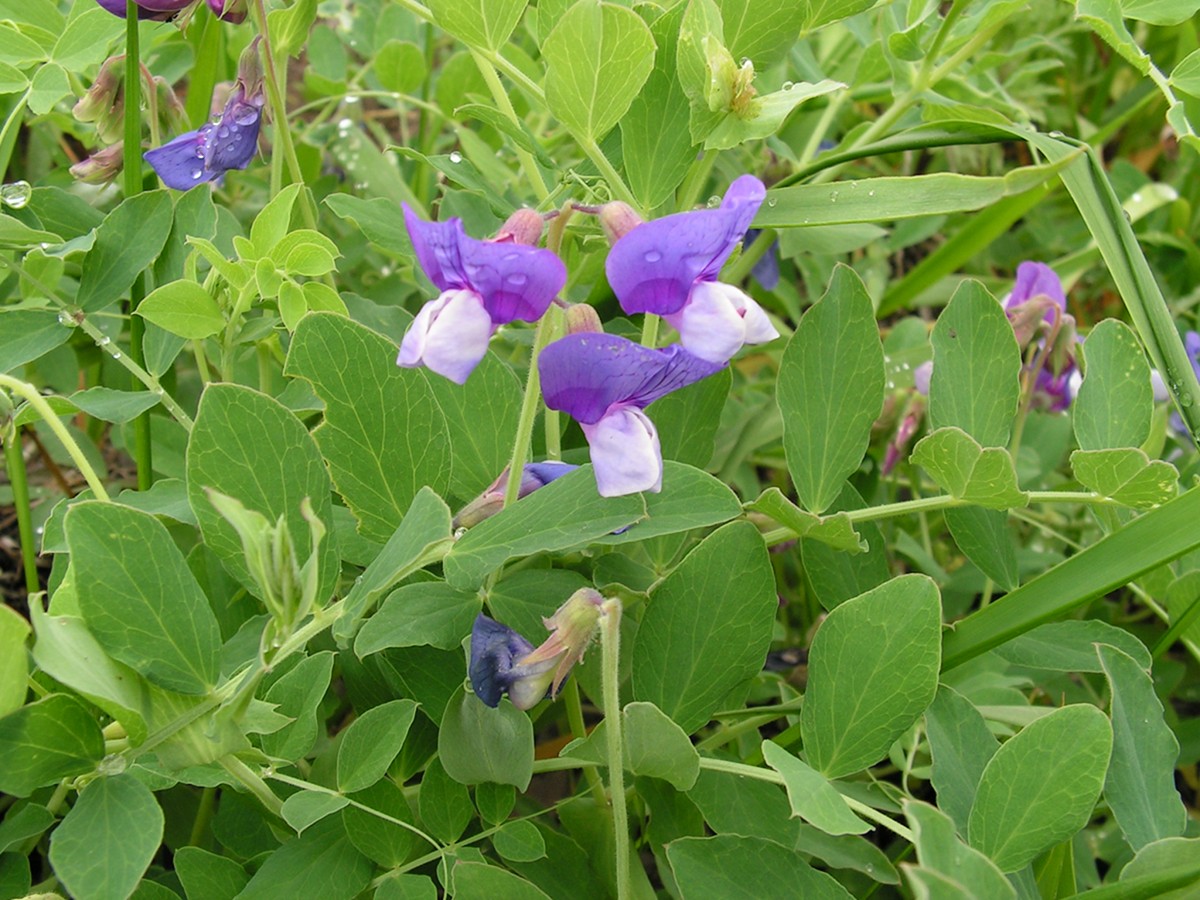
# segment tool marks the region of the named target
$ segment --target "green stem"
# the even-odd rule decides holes
[[[645,218],[645,213],[622,177],[608,159],[594,139],[575,136],[580,147],[597,168],[608,183],[611,192],[615,199],[623,201],[631,206],[639,216]]]
[[[538,410],[541,404],[540,379],[537,365],[541,350],[548,344],[553,330],[552,317],[544,314],[537,326],[522,405],[519,416],[512,454],[508,469],[509,474],[504,497],[504,508],[517,501],[524,466],[528,458],[533,428]]]
[[[471,54],[492,95],[499,110],[520,130],[522,124],[513,107],[493,64],[478,51],[471,47]],[[527,150],[518,146],[515,151],[526,178],[540,203],[548,198],[549,192],[534,158]]]
[[[679,192],[677,207],[680,211],[690,210],[698,203],[701,191],[708,179],[718,154],[717,150],[706,150],[704,154],[691,165],[684,182]]]
[[[7,388],[24,399],[48,425],[67,451],[92,490],[95,497],[103,501],[108,501],[109,497],[100,479],[79,446],[54,411],[33,385],[0,373],[0,387]]]
[[[187,846],[201,846],[204,834],[212,819],[215,808],[216,789],[208,786],[202,791]]]
[[[7,170],[10,159],[14,149],[25,109],[28,103],[30,93],[28,89],[16,102],[6,119],[3,127],[0,131],[0,177]]]
[[[603,603],[600,620],[607,765],[609,773],[609,790],[613,816],[617,895],[618,900],[627,900],[631,895],[631,882],[628,827],[624,781],[624,765],[622,719],[619,695],[619,659],[621,604],[619,598],[610,598]]]
[[[722,275],[722,280],[730,284],[740,284],[749,274],[755,264],[770,250],[776,239],[777,235],[775,229],[765,227],[748,247],[744,247],[742,252],[734,262],[730,264]]]
[[[568,722],[572,736],[576,739],[581,740],[587,737],[586,725],[583,718],[580,694],[577,682],[573,679],[568,679],[562,691]],[[605,803],[604,789],[600,777],[594,768],[586,768],[582,771],[599,809],[603,807]]]
[[[660,317],[654,314],[648,312],[644,314],[640,343],[644,346],[652,349],[656,347],[658,336]]]
[[[271,790],[260,775],[235,756],[230,755],[222,758],[219,763],[229,774],[255,796],[264,807],[274,815],[281,818],[282,802]]]
[[[18,532],[27,593],[31,595],[40,590],[36,566],[37,556],[31,514],[26,468],[21,446],[21,430],[14,424],[3,438],[5,453],[5,462],[9,482],[12,488],[14,505],[18,522]]]
[[[786,787],[786,780],[776,771],[727,760],[701,757],[700,762],[701,769],[752,778]],[[849,807],[862,816],[888,829],[898,836],[910,842],[914,842],[914,836],[908,828],[875,809],[842,793],[842,798]]]

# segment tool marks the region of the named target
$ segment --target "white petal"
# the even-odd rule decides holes
[[[1170,399],[1170,395],[1161,375],[1157,369],[1151,369],[1150,375],[1153,398],[1156,403],[1163,403]]]
[[[725,289],[729,289],[740,295],[740,291],[718,282],[699,281],[695,284],[684,307],[679,312],[663,317],[679,332],[681,345],[697,357],[715,363],[725,363],[744,345],[745,325],[739,310]]]
[[[643,491],[657,492],[661,490],[663,466],[658,436],[654,425],[641,410],[630,406],[613,407],[594,425],[581,425],[590,445],[590,454],[600,495],[606,497],[620,496]]]
[[[745,326],[745,344],[752,344],[766,343],[779,337],[779,333],[770,321],[765,312],[758,303],[748,296],[745,296],[745,307],[743,318]]]
[[[465,383],[471,372],[484,356],[494,327],[480,297],[472,291],[454,290],[445,292],[422,308],[403,338],[397,363],[406,367],[423,365],[459,384]]]

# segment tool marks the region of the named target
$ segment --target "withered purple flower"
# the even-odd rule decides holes
[[[405,203],[403,207],[406,226],[420,266],[442,294],[422,307],[402,341],[397,363],[405,367],[424,366],[461,385],[486,354],[488,342],[499,326],[518,319],[533,322],[543,315],[567,279],[565,265],[552,251],[531,246],[540,238],[540,216],[535,233],[525,222],[533,212],[521,210],[502,230],[497,240],[485,241],[467,236],[458,217],[440,223],[421,220]]]
[[[659,314],[679,332],[681,345],[689,352],[710,362],[725,363],[745,344],[766,343],[779,335],[760,306],[740,289],[717,280],[723,265],[743,237],[765,197],[765,187],[756,177],[745,175],[732,182],[719,208],[689,211],[638,224],[620,235],[607,258],[606,273],[611,286],[625,312]]]
[[[506,468],[496,480],[479,496],[466,505],[454,519],[453,526],[470,528],[497,513],[502,509],[510,471]],[[517,496],[520,500],[554,480],[578,468],[576,465],[558,461],[546,461],[537,463],[529,463],[524,466]]]
[[[720,370],[725,366],[693,355],[677,344],[656,351],[615,335],[580,333],[569,335],[545,347],[538,361],[543,397],[549,408],[570,413],[580,424],[589,443],[599,494],[608,497],[661,489],[663,466],[657,430],[643,411],[651,402]]]
[[[534,651],[533,645],[517,632],[479,613],[472,628],[470,648],[469,676],[473,691],[485,705],[495,708],[503,695],[507,692],[514,705],[521,709],[530,709],[545,696],[554,677],[555,659],[545,660],[532,665],[524,665],[520,661]]]

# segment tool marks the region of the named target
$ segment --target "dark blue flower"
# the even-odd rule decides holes
[[[515,631],[480,613],[475,620],[471,634],[469,676],[473,691],[486,706],[496,708],[506,692],[515,706],[521,709],[530,709],[545,696],[554,678],[554,671],[558,663],[557,656],[531,665],[523,665],[520,661],[534,651],[532,644]]]

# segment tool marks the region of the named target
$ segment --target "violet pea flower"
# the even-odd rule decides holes
[[[173,16],[191,4],[194,0],[135,0],[139,19],[151,18],[167,19]],[[122,18],[126,16],[126,0],[97,0],[100,6],[109,12]]]
[[[544,314],[566,280],[566,267],[552,251],[516,242],[508,231],[501,233],[508,240],[486,241],[466,236],[459,217],[443,222],[425,222],[403,203],[405,223],[420,266],[441,293],[421,309],[403,338],[396,364],[405,367],[424,366],[461,385],[487,353],[488,342],[499,326],[518,319],[532,323]]]
[[[535,651],[533,645],[517,632],[480,613],[473,624],[470,646],[469,678],[474,692],[484,704],[492,708],[497,707],[503,694],[507,693],[515,707],[525,710],[530,709],[545,696],[555,676],[558,659],[552,658],[529,664],[522,664],[522,659]]]
[[[779,336],[760,306],[740,289],[717,280],[723,265],[743,237],[765,197],[765,187],[757,178],[744,174],[730,185],[719,208],[687,211],[637,225],[617,240],[605,261],[608,280],[623,309],[629,313],[649,313],[662,316],[680,334],[680,344],[692,354],[713,363],[725,363],[745,344],[765,343]]]
[[[454,518],[453,525],[455,529],[472,527],[501,511],[509,478],[509,471],[507,467],[496,480],[479,496],[466,505]],[[562,476],[578,468],[578,466],[560,461],[544,461],[537,463],[529,463],[524,465],[517,498],[521,499]]]
[[[539,356],[538,364],[544,400],[550,409],[567,412],[579,422],[590,446],[590,454],[600,495],[610,497],[645,491],[658,492],[662,486],[663,465],[657,429],[643,411],[651,402],[720,370],[724,364],[710,362],[692,354],[677,344],[664,349],[648,349],[616,335],[580,333],[569,335],[547,346]]]
[[[1026,342],[1033,337],[1034,327],[1043,323],[1055,331],[1055,345],[1051,348],[1044,365],[1036,374],[1033,391],[1033,405],[1054,412],[1064,411],[1069,407],[1077,391],[1080,380],[1073,351],[1075,345],[1074,320],[1066,311],[1066,298],[1059,278],[1052,268],[1043,263],[1024,261],[1018,267],[1013,290],[1004,302],[1004,308],[1018,333],[1018,340]]]

